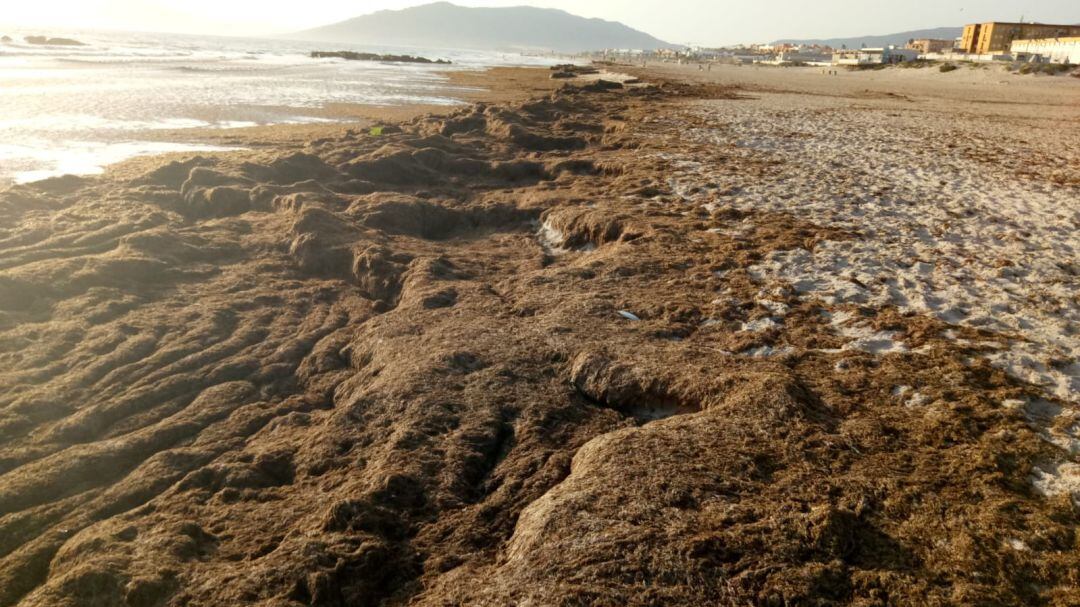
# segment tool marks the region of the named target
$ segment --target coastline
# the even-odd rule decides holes
[[[5,142],[0,148],[0,183],[23,182],[65,173],[99,174],[103,166],[128,158],[172,151],[215,151],[212,146],[178,143],[196,138],[200,128],[204,138],[230,138],[214,132],[257,125],[298,125],[354,119],[355,109],[339,103],[386,104],[454,104],[453,98],[473,92],[453,86],[443,74],[447,71],[479,70],[488,65],[501,65],[515,58],[491,54],[447,51],[455,64],[411,65],[310,58],[312,44],[277,40],[201,38],[196,36],[130,36],[101,33],[86,39],[88,47],[35,47],[15,45],[0,60],[9,72],[4,100],[5,117],[0,127]],[[534,60],[522,58],[519,62],[527,65]]]
[[[588,597],[626,605],[889,601],[1071,604],[1077,600],[1075,527],[1080,499],[1075,371],[1062,358],[1077,350],[1076,218],[1078,109],[1065,102],[1032,106],[994,88],[992,103],[957,104],[967,91],[990,86],[926,77],[903,85],[865,77],[828,85],[808,74],[744,77],[735,69],[701,76],[667,69],[634,72],[653,84],[630,90],[559,90],[545,70],[508,73],[470,106],[353,114],[390,127],[377,136],[350,124],[205,134],[248,142],[245,153],[141,159],[113,167],[101,178],[59,179],[0,191],[0,210],[8,220],[0,255],[0,538],[0,605],[54,605],[83,599],[289,606],[365,600],[399,605],[566,603]]]
[[[184,144],[235,147],[239,150],[203,153],[208,156],[256,157],[267,150],[273,153],[303,149],[310,141],[330,137],[337,137],[350,130],[366,129],[378,123],[402,122],[426,115],[447,115],[473,103],[502,103],[523,100],[555,90],[560,84],[549,79],[550,70],[540,67],[495,67],[482,70],[453,70],[445,73],[449,86],[462,90],[454,96],[460,103],[443,105],[417,104],[382,106],[363,104],[331,104],[320,112],[329,121],[324,123],[283,124],[227,129],[220,128],[163,130],[140,134],[147,138]],[[171,159],[190,157],[190,152],[136,157],[107,167],[106,174],[112,176],[139,174]]]

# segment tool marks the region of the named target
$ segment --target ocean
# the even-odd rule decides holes
[[[140,155],[179,151],[210,151],[224,148],[163,140],[159,133],[198,128],[228,128],[334,120],[321,110],[329,104],[455,104],[463,91],[450,85],[445,75],[448,70],[477,69],[500,65],[548,65],[553,59],[515,54],[439,49],[372,47],[346,44],[141,33],[0,31],[12,41],[0,43],[0,185],[27,182],[63,174],[96,174],[109,164]],[[453,61],[453,65],[392,64],[309,58],[313,49],[406,54]],[[30,34],[73,38],[88,45],[79,47],[30,45],[23,39]]]

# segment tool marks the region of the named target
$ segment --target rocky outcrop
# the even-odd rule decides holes
[[[52,46],[88,46],[84,43],[70,38],[39,36],[28,36],[24,38],[26,44]]]
[[[395,63],[434,64],[441,65],[451,65],[451,61],[442,59],[434,60],[419,56],[366,53],[347,51],[314,51],[309,54],[313,58],[338,58],[350,61],[365,61]]]

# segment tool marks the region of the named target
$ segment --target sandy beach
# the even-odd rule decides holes
[[[245,151],[134,159],[93,178],[62,177],[0,192],[0,605],[261,605],[1075,605],[1080,598],[1080,336],[1080,79],[976,70],[888,70],[827,75],[817,69],[672,66],[605,68],[643,81],[627,86],[550,79],[548,69],[507,69],[453,76],[478,93],[461,108],[337,109],[364,121],[185,133],[194,139],[244,147]]]
[[[888,305],[936,317],[946,322],[1014,337],[1007,347],[988,355],[996,365],[1058,397],[1075,402],[1080,398],[1080,309],[1077,289],[1080,165],[1080,149],[1071,144],[1080,134],[1080,86],[1071,78],[1024,79],[996,67],[949,74],[913,69],[825,76],[813,68],[796,70],[792,76],[769,69],[719,67],[712,77],[677,68],[657,73],[721,83],[741,82],[754,90],[755,104],[699,104],[672,118],[673,130],[703,146],[680,159],[687,168],[671,177],[691,187],[703,177],[722,186],[720,205],[793,212],[814,222],[860,233],[860,239],[807,251],[783,252],[752,270],[759,281],[782,280],[831,303]],[[722,162],[703,162],[710,148],[741,156],[784,160],[774,182],[723,177]],[[901,346],[881,339],[883,350]]]

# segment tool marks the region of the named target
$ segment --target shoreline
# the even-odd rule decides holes
[[[228,129],[217,128],[199,129],[163,130],[146,133],[159,140],[194,145],[216,145],[243,148],[230,151],[203,153],[208,156],[231,155],[259,155],[266,151],[301,150],[312,140],[340,136],[349,130],[364,129],[380,123],[404,122],[426,115],[446,115],[474,103],[499,103],[522,100],[531,96],[554,90],[559,84],[548,80],[549,69],[537,67],[494,67],[482,70],[453,70],[445,73],[450,86],[472,90],[460,95],[459,103],[442,105],[416,104],[381,106],[362,104],[331,104],[320,111],[332,122],[321,123],[280,124]],[[105,175],[111,176],[136,174],[171,159],[190,157],[191,153],[180,152],[175,154],[139,156],[106,167]]]
[[[588,598],[625,605],[839,602],[1070,604],[1077,600],[1075,533],[1080,505],[1080,403],[1069,356],[1080,351],[1076,214],[1080,108],[1026,105],[989,84],[915,77],[900,92],[876,79],[747,76],[715,70],[707,77],[670,70],[633,72],[648,83],[632,89],[568,88],[535,72],[509,74],[484,102],[427,114],[369,117],[389,124],[378,136],[347,126],[235,134],[262,143],[239,155],[139,159],[94,178],[56,179],[0,192],[0,360],[0,538],[0,606],[37,607],[85,599],[295,607],[340,599],[402,605],[569,603]],[[960,103],[966,87],[981,91],[1003,104]]]
[[[56,102],[57,111],[71,113],[80,126],[66,134],[45,120],[40,127],[22,115],[33,116],[33,111],[18,112],[9,129],[12,140],[5,156],[7,174],[0,176],[5,186],[29,179],[39,179],[54,171],[67,171],[77,174],[100,174],[102,166],[94,162],[99,158],[106,165],[115,163],[117,158],[152,156],[174,148],[178,151],[198,153],[198,146],[221,146],[243,147],[248,141],[258,146],[283,145],[290,139],[317,138],[319,125],[365,122],[380,119],[399,119],[459,106],[486,97],[484,88],[513,80],[516,68],[499,68],[496,76],[485,75],[487,69],[464,66],[442,66],[427,75],[408,76],[404,93],[395,97],[412,102],[404,105],[367,105],[369,96],[356,89],[356,76],[344,76],[343,91],[355,93],[358,104],[335,103],[333,99],[348,98],[341,95],[329,95],[313,89],[316,104],[325,96],[326,101],[321,107],[313,108],[264,105],[239,103],[227,111],[197,105],[168,110],[184,115],[183,119],[165,120],[170,114],[155,114],[161,121],[146,116],[141,120],[130,120],[131,110],[122,104],[115,115],[129,118],[112,120],[80,115],[72,103]],[[374,92],[397,86],[390,82],[383,82],[375,69],[369,76]],[[238,92],[238,101],[256,93],[246,89]],[[162,98],[176,93],[165,84]],[[254,125],[264,120],[278,120],[273,124]]]

